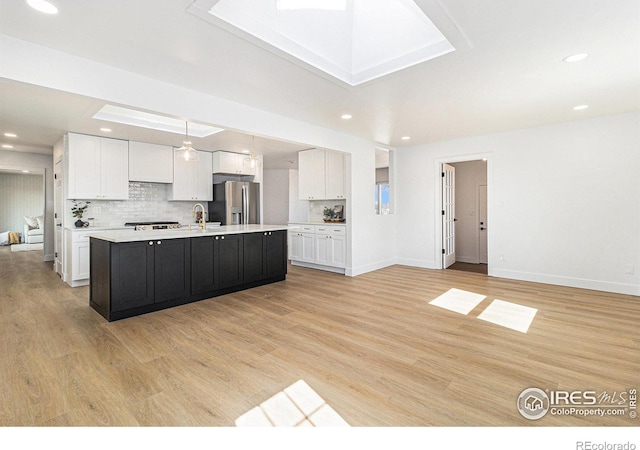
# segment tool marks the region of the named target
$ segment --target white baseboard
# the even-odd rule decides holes
[[[351,268],[346,270],[345,275],[354,277],[359,275],[381,269],[397,264],[396,259],[395,258],[377,262],[357,267],[358,268]]]
[[[419,260],[415,259],[403,258],[395,258],[395,264],[421,268],[432,269],[439,269],[437,266],[435,261]]]
[[[345,269],[336,267],[321,265],[317,264],[291,260],[291,265],[314,269],[327,271],[341,274],[345,274]]]
[[[456,254],[456,262],[468,263],[477,264],[479,263],[477,259],[475,257],[467,256],[460,256]]]
[[[493,269],[489,265],[489,276],[541,283],[571,287],[616,293],[636,296],[640,296],[640,286],[638,285],[577,278],[517,271],[500,269]]]

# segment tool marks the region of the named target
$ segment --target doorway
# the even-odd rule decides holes
[[[441,196],[438,213],[442,215],[440,240],[442,252],[441,268],[446,268],[484,274],[488,274],[488,235],[489,231],[488,204],[487,159],[482,157],[476,159],[440,162],[439,168],[441,181],[440,192]]]

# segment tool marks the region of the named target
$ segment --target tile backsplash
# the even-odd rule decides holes
[[[316,200],[314,201],[309,201],[309,221],[314,222],[322,222],[324,215],[324,207],[333,208],[337,205],[342,205],[345,211],[345,218],[346,216],[346,200],[324,200],[320,201]]]
[[[82,219],[84,222],[93,217],[93,227],[116,227],[123,226],[125,222],[158,221],[178,221],[183,224],[196,222],[192,215],[192,207],[197,202],[183,201],[168,201],[170,185],[157,183],[129,182],[129,200],[90,200],[90,204]],[[77,220],[72,216],[71,211],[73,200],[66,200],[65,217],[66,223],[70,225]],[[206,210],[208,206],[206,202],[201,202]]]

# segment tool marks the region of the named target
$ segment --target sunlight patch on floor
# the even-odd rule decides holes
[[[299,380],[236,419],[234,424],[238,427],[303,427],[307,426],[314,427],[349,427],[348,423],[332,408],[303,380]]]
[[[537,312],[538,309],[496,299],[477,317],[480,319],[518,331],[526,334]]]
[[[466,315],[474,309],[480,302],[486,298],[486,296],[454,288],[453,288],[428,303],[448,310]]]

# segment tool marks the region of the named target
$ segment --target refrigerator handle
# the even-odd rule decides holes
[[[242,223],[244,224],[248,224],[249,222],[249,205],[248,190],[246,185],[242,185]]]

